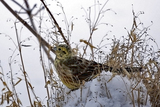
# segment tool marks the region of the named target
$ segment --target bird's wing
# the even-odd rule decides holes
[[[102,70],[102,64],[98,63],[94,61],[90,61],[86,59],[75,56],[72,57],[64,61],[63,64],[69,68],[72,72],[73,75],[76,76],[81,80],[88,80],[92,79],[95,75],[99,74]]]
[[[104,65],[100,63],[98,63],[94,61],[90,61],[86,59],[80,57],[74,56],[64,61],[63,64],[71,70],[72,74],[76,77],[78,77],[79,80],[83,80],[87,81],[92,79],[98,75],[98,74],[102,72],[102,70],[108,71],[112,71],[113,69],[113,67],[110,67],[106,65]],[[141,67],[125,67],[125,69],[129,72],[139,72],[141,71]],[[123,71],[122,68],[118,68],[120,69],[115,69],[114,72],[121,72]]]

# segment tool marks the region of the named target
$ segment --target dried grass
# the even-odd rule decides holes
[[[150,41],[156,44],[156,43],[152,37],[146,32],[150,29],[150,25],[149,27],[144,27],[142,22],[138,22],[139,20],[138,16],[143,13],[141,12],[136,15],[133,10],[133,24],[131,30],[127,31],[129,35],[127,35],[120,40],[115,38],[112,38],[112,44],[110,53],[105,55],[105,60],[106,58],[105,64],[111,66],[115,69],[123,68],[128,67],[142,67],[143,71],[142,72],[134,73],[135,72],[127,73],[124,68],[123,70],[124,72],[117,73],[117,72],[112,74],[116,74],[110,79],[110,82],[115,75],[123,75],[123,76],[127,75],[130,79],[131,81],[136,79],[137,83],[133,88],[132,86],[132,91],[130,94],[131,100],[135,97],[133,93],[133,91],[137,91],[138,93],[138,101],[139,107],[143,102],[145,106],[148,97],[144,98],[140,95],[141,91],[144,91],[140,89],[142,88],[136,88],[142,80],[145,85],[147,90],[147,97],[149,94],[151,105],[153,107],[159,107],[160,105],[160,51],[155,51],[154,47],[152,45],[148,44],[148,41]],[[45,86],[48,96],[47,103],[48,101],[47,106],[53,106],[60,107],[66,102],[63,102],[66,93],[64,93],[64,89],[63,85],[57,77],[53,68],[49,63],[49,68],[45,68],[45,64],[43,61],[43,57],[41,53],[42,67],[44,72],[44,76]],[[0,64],[1,71],[0,69],[0,82],[1,80],[3,86],[1,89],[0,105],[1,105],[6,101],[10,107],[19,107],[23,104],[22,103],[20,99],[17,95],[18,89],[17,91],[15,87],[23,80],[19,77],[17,81],[13,81],[12,68],[11,66],[10,80],[12,84],[7,84],[3,70],[3,68]],[[106,2],[101,8],[99,11],[98,16],[94,18],[94,23],[92,26],[92,21],[90,17],[86,18],[89,22],[88,23],[90,27],[90,32],[89,39],[87,40],[81,40],[81,42],[84,42],[85,46],[82,56],[83,57],[86,52],[88,45],[91,49],[91,56],[93,57],[95,56],[94,52],[94,48],[95,50],[100,52],[100,49],[95,47],[92,42],[92,36],[94,31],[98,30],[97,28],[104,13],[102,13],[104,7],[108,1],[106,1]],[[30,105],[36,107],[40,107],[43,105],[34,92],[33,85],[29,82],[27,72],[24,71],[26,70],[22,70],[22,71],[24,75],[27,88],[27,90],[30,90],[31,92],[28,91],[28,95],[33,94],[35,98],[35,99],[33,102],[31,97],[30,99]],[[55,24],[60,31],[60,33],[57,29],[56,32],[55,30],[56,36],[53,40],[55,44],[60,42],[58,38],[61,35],[65,42],[69,45],[69,37],[66,39],[61,30],[59,26],[54,18],[50,13]],[[112,98],[112,97],[106,85],[106,91],[108,98]],[[50,59],[50,55],[48,54],[50,50],[45,52],[48,56],[49,61]],[[132,101],[133,105],[133,107],[135,107],[135,103],[133,99]],[[19,51],[21,54],[21,49],[19,46]],[[24,64],[22,62],[23,68],[25,68]],[[72,29],[73,31],[73,24],[71,25]],[[77,53],[77,48],[76,50],[76,55]],[[50,12],[50,10],[47,11]],[[20,42],[19,40],[18,43]],[[57,42],[55,43],[56,40]]]

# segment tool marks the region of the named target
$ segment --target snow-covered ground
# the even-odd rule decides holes
[[[100,76],[92,80],[93,81],[86,82],[84,86],[82,86],[82,88],[68,93],[69,90],[65,87],[65,91],[59,95],[59,98],[63,98],[61,100],[55,99],[55,94],[54,92],[51,106],[53,107],[59,105],[57,106],[64,107],[151,107],[151,105],[149,100],[149,96],[147,96],[147,91],[144,84],[140,81],[136,81],[135,79],[129,79],[129,78],[125,76],[119,75],[112,76],[115,75],[110,72],[102,72]]]

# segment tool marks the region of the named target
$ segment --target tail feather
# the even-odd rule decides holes
[[[113,72],[115,72],[122,73],[123,71],[123,69],[121,68],[117,68],[111,67],[107,65],[103,65],[102,68],[102,70]],[[134,72],[142,72],[142,67],[125,67],[125,68],[129,73]]]

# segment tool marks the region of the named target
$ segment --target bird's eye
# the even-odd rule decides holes
[[[59,52],[61,49],[62,48],[58,48]]]
[[[65,53],[67,52],[63,51],[64,54],[67,54]]]

